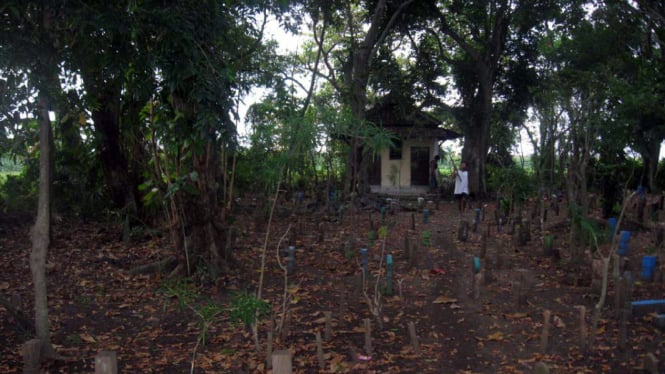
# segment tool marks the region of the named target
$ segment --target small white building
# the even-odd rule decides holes
[[[371,192],[391,194],[423,194],[429,191],[429,166],[430,162],[438,152],[441,142],[462,137],[457,132],[440,127],[442,122],[426,112],[415,110],[408,112],[399,109],[397,105],[388,104],[379,108],[375,107],[367,113],[367,119],[377,125],[382,127],[396,136],[395,147],[382,150],[376,154],[369,170],[369,183]]]

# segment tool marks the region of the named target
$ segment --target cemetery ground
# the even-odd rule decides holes
[[[665,340],[649,309],[625,312],[627,300],[615,298],[616,288],[611,275],[607,298],[596,331],[590,331],[592,312],[600,293],[592,281],[591,258],[572,261],[567,244],[569,228],[563,202],[558,216],[551,208],[541,230],[538,217],[532,220],[527,237],[519,238],[519,227],[495,224],[495,204],[474,202],[473,207],[483,207],[476,231],[473,209],[460,216],[454,203],[445,201],[424,203],[431,213],[426,219],[415,201],[394,203],[383,218],[379,209],[351,208],[332,214],[296,209],[291,202],[282,204],[270,225],[255,219],[253,201],[241,202],[237,210],[233,259],[224,275],[212,278],[204,272],[194,273],[191,283],[181,278],[168,279],[166,272],[129,272],[138,266],[162,260],[171,255],[167,232],[137,232],[128,245],[121,240],[121,227],[103,223],[56,222],[47,263],[50,320],[53,344],[66,360],[44,362],[43,367],[50,373],[93,373],[95,355],[105,350],[117,353],[119,373],[187,373],[193,362],[196,373],[242,373],[269,372],[266,350],[291,352],[293,372],[440,373],[551,373],[656,372],[665,370]],[[8,308],[32,316],[32,286],[29,265],[29,220],[5,217],[0,220],[0,295],[12,304],[0,308],[0,372],[22,372],[22,345],[31,338]],[[633,273],[632,300],[661,299],[665,294],[660,270],[653,281],[640,280],[642,255],[662,251],[652,223],[638,224],[635,211],[630,209],[620,230],[631,227],[632,235],[625,267]],[[270,310],[257,321],[258,349],[252,329],[230,319],[240,299],[251,302],[259,281],[265,234],[270,227],[262,294]],[[295,265],[285,277],[287,262],[286,247],[295,242]],[[367,247],[367,278],[363,288],[361,247]],[[393,256],[391,284],[386,281],[386,254]],[[524,205],[521,216],[531,218],[531,205]],[[468,232],[459,233],[461,219],[469,223]],[[552,245],[545,255],[544,242]]]

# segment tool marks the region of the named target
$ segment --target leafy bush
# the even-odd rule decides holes
[[[0,200],[5,211],[18,212],[25,213],[35,211],[37,204],[38,181],[32,178],[28,178],[24,173],[19,175],[7,175],[1,187],[0,185]]]
[[[488,165],[488,190],[496,193],[503,198],[518,201],[523,201],[534,195],[536,190],[534,176],[528,173],[527,170],[516,165],[512,165],[504,168],[491,165]]]
[[[238,292],[233,298],[230,305],[230,319],[232,323],[237,323],[241,322],[248,327],[254,324],[259,319],[267,314],[270,309],[269,303],[264,300],[257,299],[254,294],[250,294],[246,292]]]

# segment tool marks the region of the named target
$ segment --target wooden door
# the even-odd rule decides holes
[[[430,152],[429,147],[411,147],[410,152],[411,186],[425,186],[429,185],[429,170]]]

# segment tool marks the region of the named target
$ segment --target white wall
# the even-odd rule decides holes
[[[411,147],[428,147],[430,151],[430,158],[433,158],[433,141],[430,139],[412,139],[403,141],[402,148],[402,156],[401,160],[390,160],[389,153],[389,149],[383,149],[381,152],[381,187],[389,190],[411,188],[411,174],[410,165]],[[393,182],[393,174],[395,178]]]

